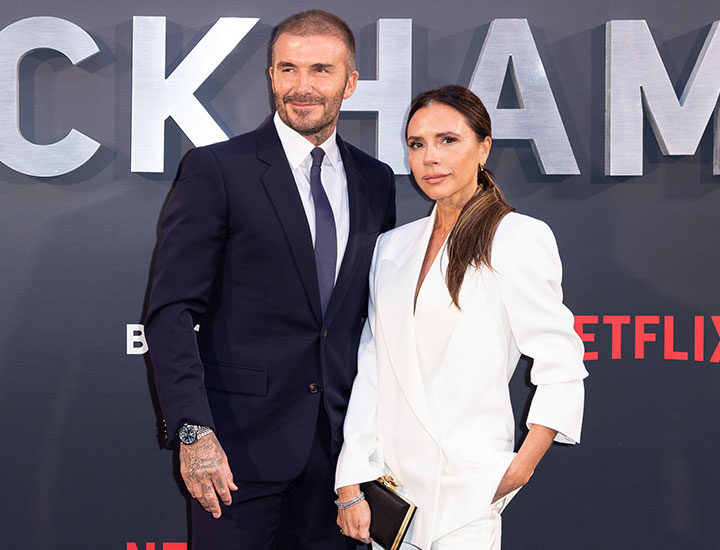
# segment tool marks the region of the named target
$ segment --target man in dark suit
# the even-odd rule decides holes
[[[270,70],[277,114],[256,131],[188,153],[165,209],[155,259],[146,324],[154,377],[170,446],[180,446],[181,473],[192,499],[192,550],[297,548],[319,550],[355,547],[335,526],[334,466],[342,443],[342,425],[356,368],[356,354],[366,305],[368,271],[377,235],[395,225],[394,178],[389,167],[341,140],[335,131],[342,100],[353,95],[359,74],[354,70],[354,39],[345,22],[326,12],[311,10],[286,19],[272,34]]]

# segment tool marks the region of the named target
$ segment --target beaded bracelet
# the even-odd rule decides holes
[[[342,502],[339,499],[334,501],[339,510],[342,510],[348,509],[366,498],[362,490],[357,496],[348,501]]]

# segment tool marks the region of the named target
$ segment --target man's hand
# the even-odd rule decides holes
[[[369,506],[365,500],[361,500],[360,502],[344,510],[338,510],[337,524],[344,535],[357,539],[366,544],[371,541],[369,530],[371,515]],[[338,489],[339,500],[345,502],[350,500],[360,493],[359,485],[346,486]]]
[[[222,515],[217,495],[225,505],[230,505],[232,500],[230,491],[236,491],[237,487],[234,483],[232,474],[225,454],[214,433],[210,433],[190,445],[180,445],[180,467],[181,475],[191,496],[199,501],[201,505],[217,519]]]

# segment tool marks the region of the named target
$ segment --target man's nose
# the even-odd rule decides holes
[[[310,75],[305,71],[302,70],[297,73],[298,75],[296,83],[296,88],[298,92],[304,93],[309,92],[312,88]]]

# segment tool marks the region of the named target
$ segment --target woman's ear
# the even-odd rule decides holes
[[[479,144],[480,150],[480,164],[485,165],[492,146],[492,139],[490,136],[486,136]]]
[[[486,136],[483,141],[486,145],[489,153],[490,150],[492,146],[492,139],[490,136]]]

